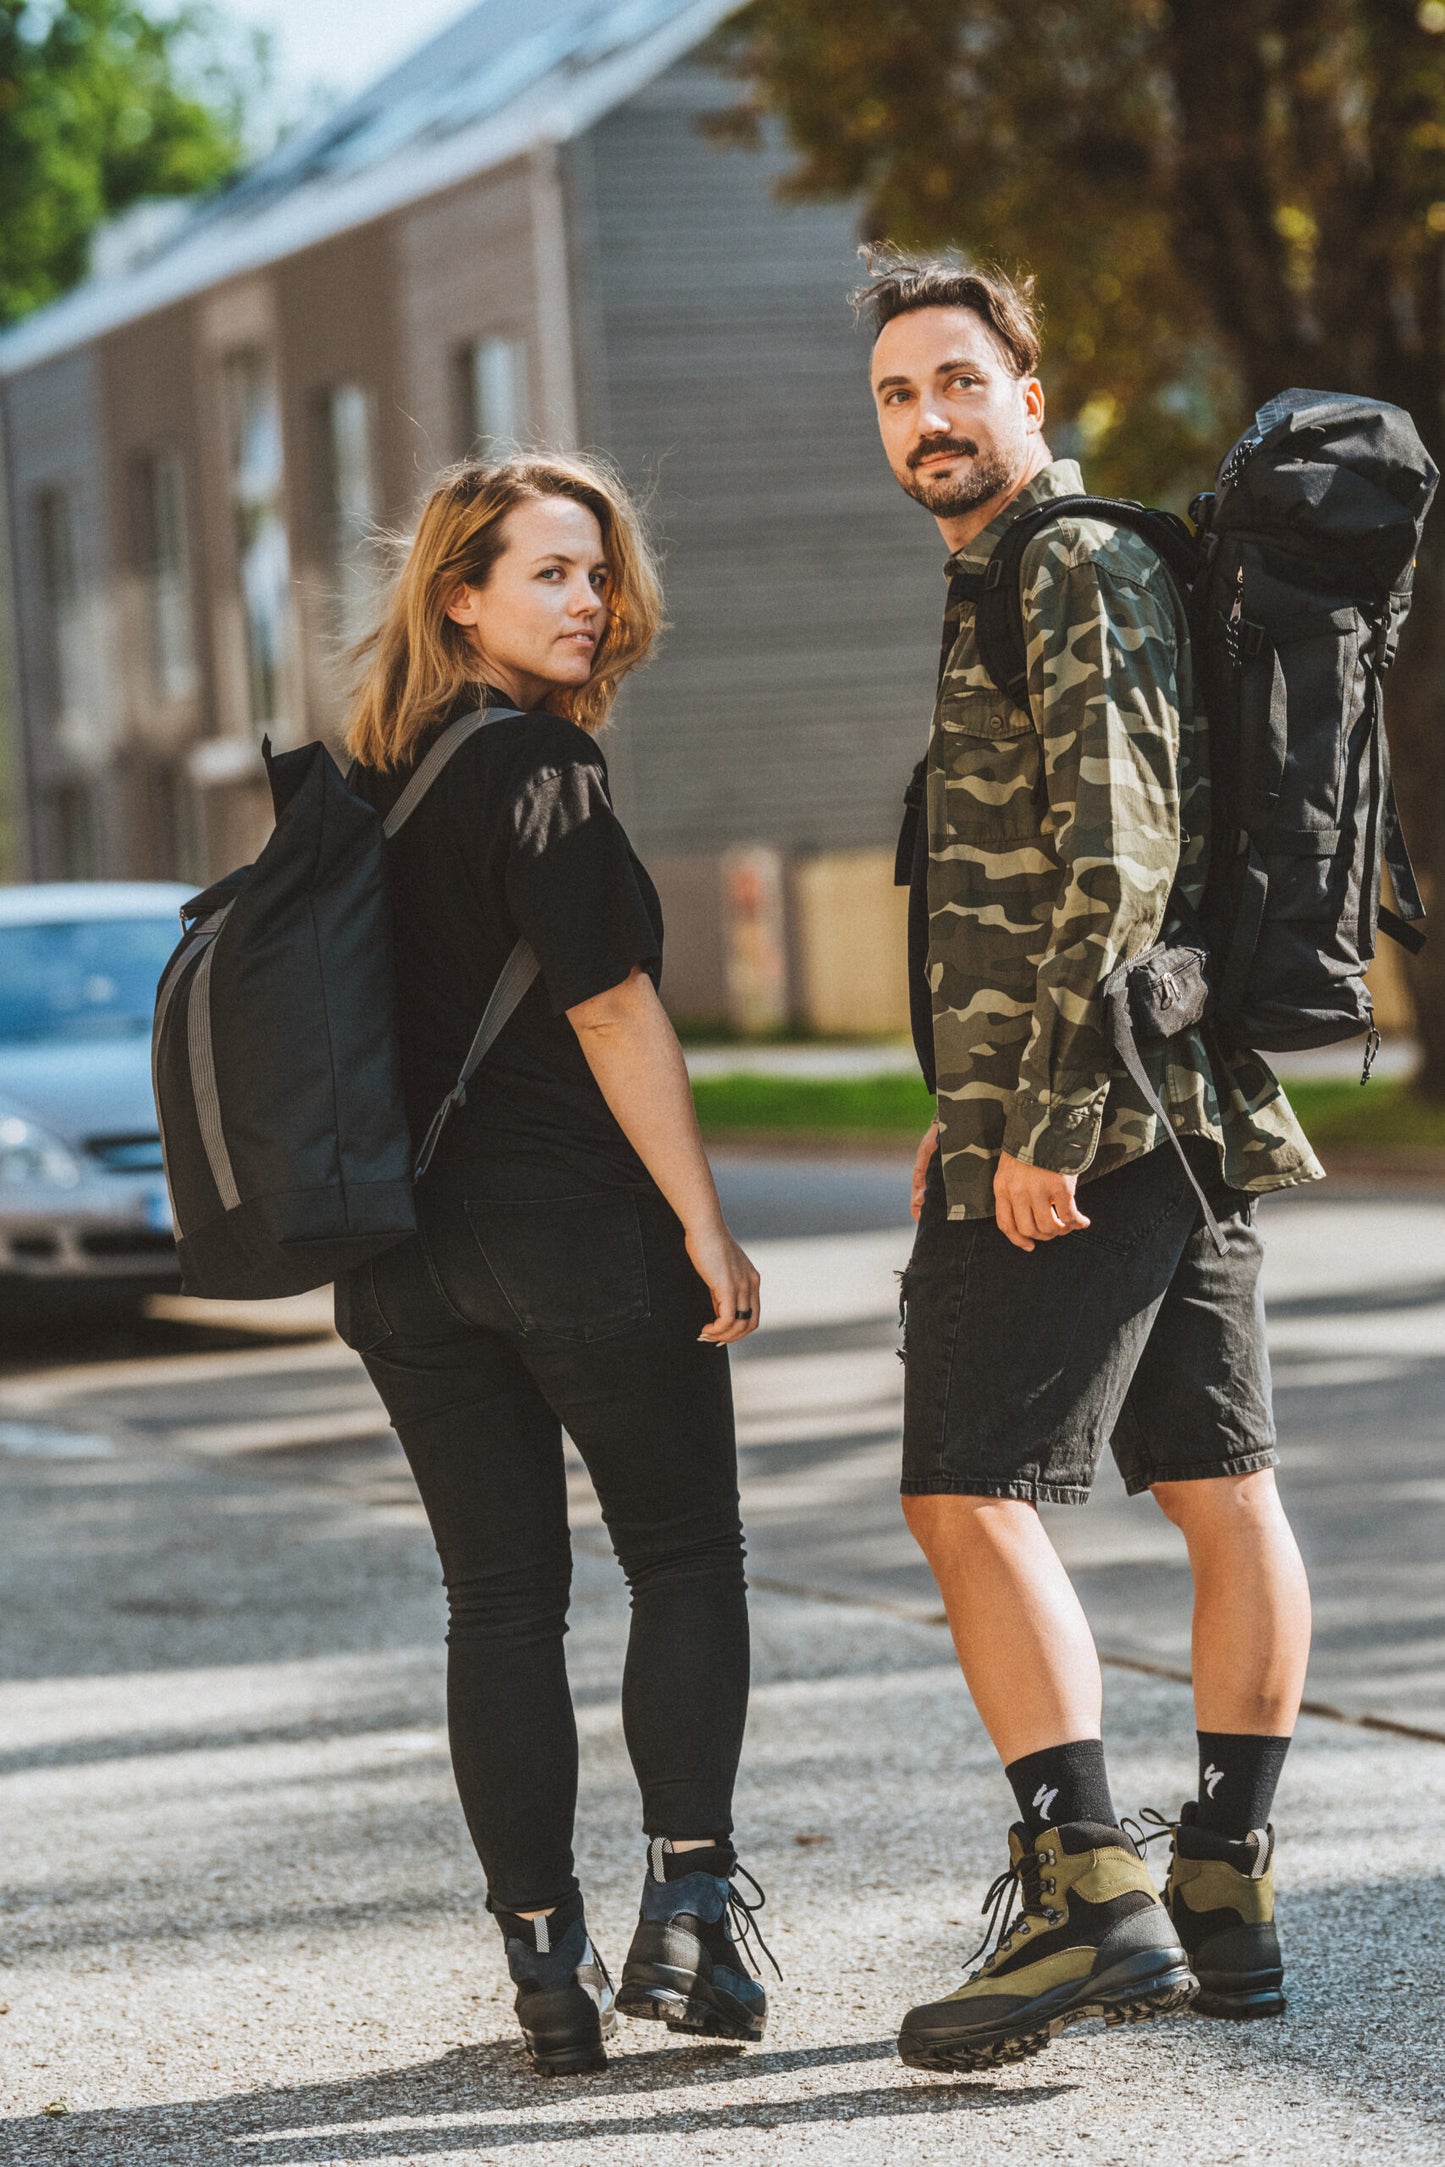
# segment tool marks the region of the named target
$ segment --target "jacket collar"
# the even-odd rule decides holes
[[[987,563],[1007,528],[1023,514],[1052,497],[1083,493],[1084,485],[1079,462],[1069,459],[1058,459],[1041,469],[1031,480],[970,543],[946,559],[945,572],[950,577],[956,573],[981,571]]]

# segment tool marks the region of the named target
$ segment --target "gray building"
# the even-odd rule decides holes
[[[0,382],[11,597],[7,696],[33,877],[206,877],[252,854],[268,823],[257,745],[338,734],[348,643],[365,625],[385,569],[379,535],[404,528],[434,471],[477,446],[511,440],[601,449],[647,499],[665,555],[670,633],[652,666],[629,686],[606,741],[621,812],[658,875],[670,916],[668,992],[675,1011],[761,1027],[791,1017],[838,1030],[898,1026],[904,1015],[899,909],[886,875],[899,791],[921,741],[942,590],[937,535],[885,472],[867,399],[865,350],[844,304],[857,265],[848,207],[785,205],[775,191],[786,153],[719,147],[700,125],[737,93],[699,54],[730,0],[486,0],[332,117],[199,207],[146,206],[104,236],[90,280],[0,338]]]

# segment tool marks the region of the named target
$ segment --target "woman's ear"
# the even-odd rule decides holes
[[[480,591],[463,583],[459,583],[445,606],[445,612],[449,619],[461,625],[474,627],[478,622]]]

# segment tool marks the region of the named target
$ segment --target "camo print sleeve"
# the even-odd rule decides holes
[[[1024,560],[1030,706],[1042,746],[1043,825],[1060,872],[1038,965],[1032,1014],[1015,1096],[1007,1112],[1002,1148],[1022,1161],[1058,1172],[1083,1173],[1096,1155],[1113,1060],[1103,1029],[1102,984],[1117,964],[1157,939],[1180,852],[1178,650],[1172,596],[1162,572],[1146,582],[1094,555],[1073,563],[1062,541],[1045,535]]]

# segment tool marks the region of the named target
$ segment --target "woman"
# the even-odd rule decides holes
[[[657,995],[663,930],[656,892],[613,813],[596,730],[659,631],[660,591],[635,510],[612,479],[582,460],[524,457],[454,470],[430,496],[383,622],[368,642],[348,732],[355,788],[386,812],[447,720],[489,704],[503,711],[458,751],[388,850],[405,1088],[417,1137],[454,1082],[493,983],[519,935],[536,951],[541,974],[487,1056],[419,1187],[420,1234],[338,1287],[338,1329],[362,1355],[410,1459],[442,1562],[449,1603],[448,1717],[454,1773],[517,1990],[516,2009],[535,2068],[550,2075],[601,2068],[615,1997],[588,1935],[572,1855],[578,1744],[563,1655],[570,1568],[562,1431],[585,1459],[632,1596],[622,1715],[649,1839],[641,1914],[615,2006],[684,2031],[751,2040],[762,2036],[766,2002],[728,1929],[747,1910],[732,1887],[731,1801],[748,1693],[748,1632],[727,1348],[759,1324],[758,1275],[727,1229],[697,1129],[682,1055]]]

